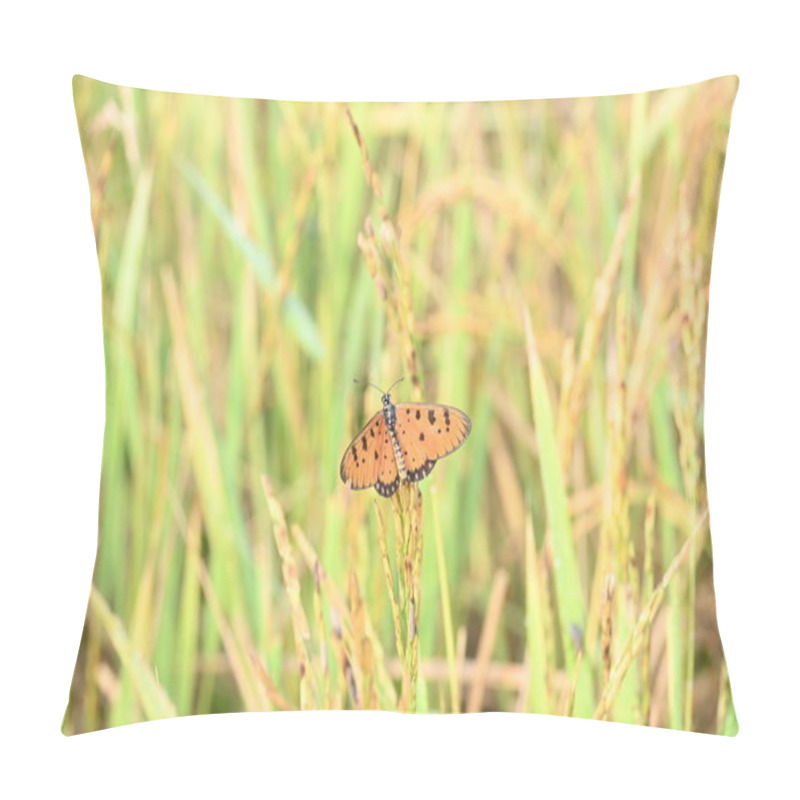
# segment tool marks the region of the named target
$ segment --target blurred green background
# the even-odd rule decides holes
[[[317,104],[206,97],[127,89],[76,76],[73,92],[90,187],[102,287],[107,393],[97,563],[64,729],[69,734],[172,715],[310,707],[399,709],[403,671],[379,540],[381,514],[394,578],[398,507],[371,491],[351,492],[338,480],[339,461],[347,444],[381,403],[377,391],[352,384],[355,377],[384,386],[405,375],[392,397],[452,404],[469,413],[474,427],[466,445],[422,481],[418,711],[535,711],[729,734],[738,731],[716,622],[703,455],[703,374],[711,251],[736,77],[630,96],[523,102],[396,104]]]

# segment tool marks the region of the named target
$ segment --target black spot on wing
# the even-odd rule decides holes
[[[361,443],[362,441],[362,447],[365,452],[368,448],[366,436],[362,436]]]
[[[428,420],[431,425],[435,424],[436,417],[435,413],[433,409],[429,409],[428,414]]]
[[[421,411],[418,409],[417,408],[415,415],[416,419],[419,420],[420,420],[421,416]]]

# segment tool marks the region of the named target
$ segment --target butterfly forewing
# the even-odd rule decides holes
[[[377,484],[381,470],[386,462],[384,455],[388,455],[390,459],[394,461],[389,435],[383,412],[381,411],[374,415],[348,447],[344,454],[340,467],[341,480],[349,484],[352,489],[364,489]]]
[[[437,460],[453,452],[463,444],[471,429],[471,422],[468,416],[458,409],[438,404],[423,404],[409,403],[397,405],[397,425],[396,430],[408,475],[409,480],[418,481],[427,476],[433,468]]]

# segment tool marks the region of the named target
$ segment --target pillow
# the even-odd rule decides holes
[[[703,386],[709,278],[718,200],[737,77],[629,96],[481,103],[296,103],[173,94],[114,86],[76,75],[73,93],[87,171],[101,279],[107,392],[97,562],[63,730],[67,735],[169,716],[275,709],[376,709],[423,712],[527,711],[733,735],[738,729],[716,618],[704,463]]]

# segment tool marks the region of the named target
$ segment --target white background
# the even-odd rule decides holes
[[[798,90],[797,27],[788,2],[729,3],[665,0],[655,3],[426,3],[278,3],[178,3],[140,1],[125,3],[15,4],[0,24],[3,89],[0,95],[0,257],[0,595],[1,793],[6,796],[253,796],[485,796],[538,793],[542,796],[714,796],[737,789],[745,796],[796,796],[800,782],[792,761],[798,756],[797,498],[800,493],[797,357],[800,322],[798,256]],[[89,213],[88,190],[72,103],[73,73],[145,88],[268,98],[378,100],[506,99],[615,93],[656,89],[736,72],[741,78],[723,184],[712,278],[706,408],[707,463],[718,614],[741,730],[735,739],[525,715],[408,718],[384,713],[244,714],[149,723],[66,739],[59,733],[84,617],[95,552],[104,400],[99,278]]]

